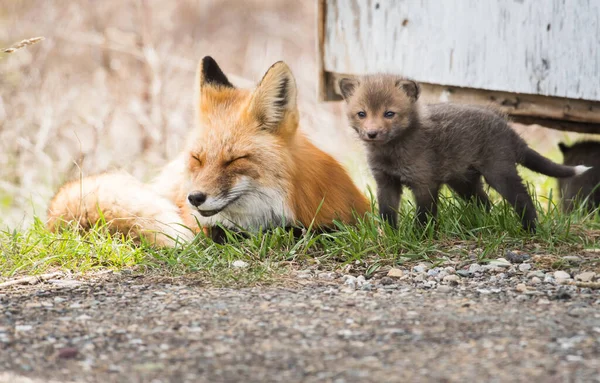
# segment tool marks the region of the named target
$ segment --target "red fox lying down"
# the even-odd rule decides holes
[[[148,185],[123,172],[101,174],[66,183],[51,201],[48,213],[48,229],[57,230],[62,222],[75,222],[83,229],[89,229],[103,217],[113,232],[128,233],[134,238],[142,237],[158,246],[173,246],[176,241],[188,241],[202,228],[206,231],[217,224],[251,231],[274,226],[301,224],[324,228],[331,227],[334,220],[353,224],[356,214],[361,217],[370,207],[366,198],[357,188],[343,167],[329,155],[317,148],[298,130],[299,120],[295,79],[285,62],[277,62],[269,69],[254,91],[235,88],[213,59],[207,56],[202,59],[197,74],[196,125],[184,151],[174,160]]]

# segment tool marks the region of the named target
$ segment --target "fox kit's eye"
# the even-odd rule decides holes
[[[394,117],[396,113],[391,111],[387,111],[384,113],[384,117],[390,119],[388,118],[392,118]]]
[[[367,117],[366,116],[366,112],[362,111],[361,111],[357,113],[357,116],[362,119],[363,118]]]
[[[195,155],[191,155],[192,159],[193,159],[198,162],[198,163],[201,167],[203,164],[202,160],[197,156]]]

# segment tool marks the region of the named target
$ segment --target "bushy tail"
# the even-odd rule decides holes
[[[112,232],[118,232],[130,235],[135,238],[144,238],[155,245],[163,247],[175,245],[176,241],[186,241],[194,238],[194,233],[183,225],[183,221],[178,208],[173,202],[161,196],[133,177],[125,173],[107,173],[99,175],[88,177],[65,184],[54,197],[48,210],[48,228],[52,231],[57,230],[62,222],[76,222],[82,229],[89,229],[103,218]]]
[[[582,174],[591,168],[583,165],[569,166],[558,164],[546,158],[530,148],[526,148],[524,159],[521,163],[524,166],[534,171],[556,178],[567,178]]]

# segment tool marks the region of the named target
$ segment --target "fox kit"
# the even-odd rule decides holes
[[[600,141],[582,141],[570,146],[560,142],[559,147],[563,154],[564,158],[564,164],[569,165],[591,165],[592,169],[579,176],[559,180],[559,191],[561,194],[562,205],[563,211],[568,212],[572,210],[577,200],[584,201],[587,197],[586,208],[588,211],[592,211],[600,206]]]
[[[356,79],[341,79],[339,83],[342,94],[347,103],[347,113],[350,125],[366,144],[369,164],[377,184],[377,195],[380,214],[394,226],[397,224],[397,212],[403,185],[410,187],[415,195],[418,221],[426,223],[427,213],[436,217],[438,194],[441,184],[446,184],[464,199],[476,199],[489,210],[490,202],[482,187],[481,176],[511,204],[522,218],[522,226],[534,233],[536,226],[536,214],[535,207],[516,169],[516,162],[536,171],[554,177],[570,177],[584,172],[588,168],[582,165],[573,167],[556,164],[545,158],[530,148],[509,126],[504,116],[498,112],[482,108],[449,104],[424,105],[419,102],[420,87],[416,82],[391,75],[371,75]]]
[[[197,76],[196,125],[185,149],[151,184],[143,184],[125,173],[104,174],[69,183],[61,188],[50,204],[48,227],[54,230],[60,220],[78,222],[82,228],[89,228],[101,218],[99,210],[113,230],[146,238],[160,246],[172,246],[176,237],[187,241],[195,234],[187,228],[209,228],[218,225],[252,231],[273,226],[301,224],[324,228],[330,227],[334,219],[353,224],[356,214],[363,215],[369,208],[369,203],[339,163],[312,144],[298,128],[299,115],[296,102],[296,83],[286,63],[277,62],[269,69],[254,91],[235,88],[211,57],[205,57],[200,63]]]

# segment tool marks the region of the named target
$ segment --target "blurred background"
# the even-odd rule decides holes
[[[318,103],[317,96],[316,2],[279,0],[187,0],[169,1],[147,0],[130,1],[112,0],[57,0],[31,1],[5,0],[0,3],[0,48],[6,48],[23,39],[44,35],[45,41],[9,54],[0,53],[0,228],[15,228],[28,225],[35,214],[45,219],[47,205],[54,192],[65,181],[103,171],[123,168],[145,181],[179,151],[186,134],[193,128],[192,107],[195,71],[198,60],[206,55],[212,55],[236,86],[253,86],[276,60],[285,60],[297,78],[302,128],[319,146],[345,164],[362,189],[370,182],[362,148],[346,125],[342,102]],[[579,135],[537,127],[517,127],[533,148],[554,160],[563,161],[556,146],[559,141],[571,142]],[[539,195],[547,195],[555,180],[524,171],[529,181],[534,182]]]

